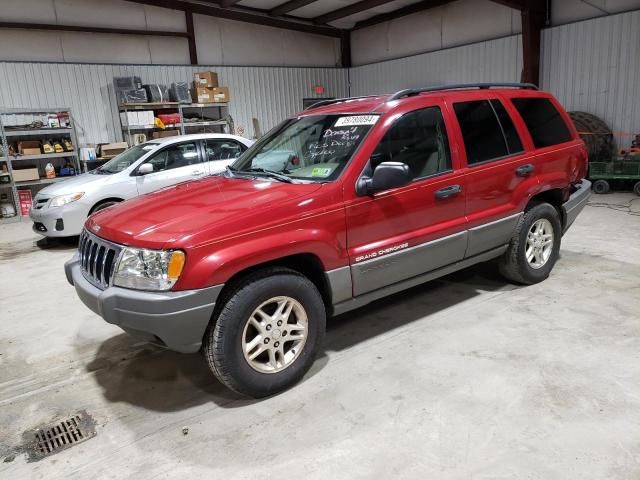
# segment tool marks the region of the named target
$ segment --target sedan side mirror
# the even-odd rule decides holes
[[[360,195],[369,195],[381,191],[387,190],[404,186],[410,183],[410,175],[408,166],[401,162],[382,162],[374,170],[372,177],[361,177],[357,186],[357,193]]]
[[[145,164],[140,165],[137,171],[138,175],[145,175],[153,172],[154,170],[154,166],[150,163],[143,163]]]

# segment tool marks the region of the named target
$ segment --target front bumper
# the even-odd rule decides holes
[[[49,237],[67,237],[79,235],[81,231],[89,213],[90,207],[80,202],[73,202],[61,207],[50,208],[46,207],[39,209],[30,208],[29,216],[34,223],[33,230],[37,233]]]
[[[162,346],[179,352],[190,353],[198,351],[207,327],[212,316],[216,300],[224,285],[220,285],[197,290],[160,292],[138,291],[112,286],[102,290],[89,283],[81,273],[78,254],[65,264],[65,272],[69,283],[74,286],[79,297],[86,306],[109,323],[115,324],[137,339]]]
[[[583,178],[576,191],[572,193],[568,201],[562,205],[562,209],[564,217],[564,226],[563,233],[566,232],[586,205],[591,195],[591,182]]]

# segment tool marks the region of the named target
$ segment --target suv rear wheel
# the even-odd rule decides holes
[[[526,284],[532,284],[540,282],[548,277],[558,257],[559,253],[562,231],[559,214],[553,206],[547,203],[539,203],[527,210],[520,220],[509,246],[499,264],[501,273],[508,279],[517,283]]]
[[[232,290],[222,300],[224,304],[205,338],[204,352],[211,370],[221,382],[234,391],[253,397],[262,397],[274,394],[291,386],[301,379],[313,363],[325,332],[326,314],[322,297],[313,283],[297,272],[282,268],[273,268],[261,271],[244,278],[240,286]]]

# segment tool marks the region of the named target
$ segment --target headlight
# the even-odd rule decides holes
[[[79,200],[84,194],[84,192],[80,192],[76,193],[64,195],[54,197],[50,202],[49,207],[59,207],[72,202]]]
[[[153,250],[141,249],[126,247],[123,251],[114,276],[113,284],[122,287],[143,290],[153,290],[160,291],[169,290],[177,281],[182,271],[185,261],[185,253],[179,250],[173,251]]]

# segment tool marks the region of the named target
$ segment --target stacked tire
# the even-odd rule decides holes
[[[606,162],[610,161],[614,158],[616,151],[616,147],[613,132],[603,120],[592,114],[580,111],[573,111],[568,113],[581,137],[587,146],[589,159],[590,162]]]

